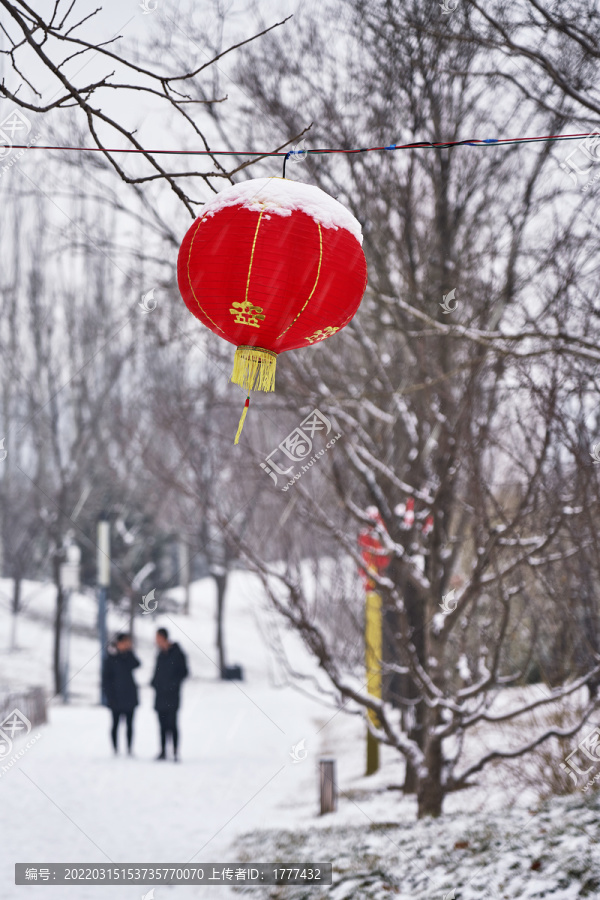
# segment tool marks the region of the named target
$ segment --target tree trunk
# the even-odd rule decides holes
[[[417,791],[418,809],[418,817],[422,818],[426,816],[439,817],[442,813],[442,809],[444,797],[444,789],[442,783],[442,751],[441,742],[435,741],[428,746],[426,754],[427,776],[420,781]]]
[[[418,802],[418,818],[422,818],[429,816],[436,818],[442,815],[443,797],[443,792],[441,784],[431,777],[427,777],[419,786],[417,794]]]
[[[134,637],[134,626],[135,622],[136,610],[137,598],[134,592],[130,592],[129,603],[129,634],[133,643]]]
[[[10,650],[12,651],[16,650],[16,641],[17,619],[20,608],[20,600],[22,579],[21,579],[20,575],[14,578],[12,609],[12,620],[11,633]]]
[[[418,788],[418,782],[417,771],[409,760],[406,760],[406,767],[405,778],[403,788],[403,792],[406,794],[413,794],[417,792]]]
[[[54,554],[53,562],[54,578],[57,591],[56,598],[56,604],[55,619],[53,668],[54,676],[54,688],[57,695],[61,692],[61,640],[63,620],[63,613],[64,603],[62,589],[60,583],[60,576],[61,554],[58,552]]]
[[[411,632],[411,637],[421,663],[425,668],[425,623],[423,602],[412,585],[407,583],[403,592],[407,618]],[[420,748],[424,750],[425,740],[425,706],[421,700],[412,707],[413,723],[408,732],[408,736],[417,743]],[[404,787],[404,793],[416,793],[418,789],[418,778],[415,769],[407,759]],[[404,696],[417,700],[419,693],[418,687],[409,675],[405,675],[404,680]]]

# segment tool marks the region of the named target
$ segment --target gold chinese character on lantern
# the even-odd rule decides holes
[[[324,330],[318,329],[314,334],[310,336],[304,338],[311,344],[325,339],[332,335],[340,329],[337,327],[327,326]]]
[[[242,302],[234,302],[229,312],[235,316],[234,321],[237,324],[242,324],[260,328],[260,321],[265,320],[265,315],[262,314],[263,310],[261,307],[255,306],[249,299]]]

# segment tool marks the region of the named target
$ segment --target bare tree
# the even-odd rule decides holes
[[[90,144],[98,153],[65,154],[61,166],[44,166],[44,190],[59,201],[71,227],[63,228],[57,249],[65,251],[60,263],[46,255],[48,218],[40,214],[33,265],[22,276],[14,309],[23,316],[23,279],[30,280],[28,307],[31,328],[29,335],[21,322],[22,358],[18,360],[8,333],[5,344],[21,383],[4,378],[3,410],[7,427],[13,407],[19,406],[20,443],[28,448],[20,463],[35,497],[33,520],[46,535],[35,544],[53,557],[57,597],[55,632],[55,678],[58,687],[63,602],[59,576],[63,536],[83,492],[93,495],[79,524],[85,542],[84,567],[93,568],[95,513],[114,507],[116,521],[146,537],[143,546],[115,538],[115,586],[136,606],[130,579],[166,539],[159,524],[164,507],[142,462],[148,433],[153,434],[142,384],[154,362],[142,348],[141,341],[154,352],[185,339],[184,330],[174,317],[145,319],[131,302],[138,321],[111,302],[109,293],[126,295],[132,287],[144,290],[144,271],[163,289],[169,280],[158,278],[158,258],[172,267],[172,251],[181,236],[165,211],[164,188],[169,188],[192,217],[203,200],[202,190],[212,192],[253,161],[211,153],[211,139],[221,130],[212,110],[227,98],[211,90],[218,85],[210,70],[224,57],[255,39],[256,34],[227,46],[194,32],[194,39],[204,56],[202,63],[189,67],[189,38],[174,19],[156,29],[154,43],[140,48],[118,35],[102,37],[101,9],[90,12],[77,3],[58,0],[44,14],[21,0],[2,0],[0,7],[1,53],[5,66],[0,89],[17,147],[28,117],[43,116],[46,141],[80,148]],[[152,137],[137,129],[142,113],[140,100],[159,112],[177,139],[177,150],[190,146],[203,155],[185,157],[153,151]],[[40,189],[25,164],[19,164],[19,195],[39,198]],[[15,574],[14,610],[19,606],[19,586],[23,571],[12,543],[5,539],[4,548]],[[222,611],[225,586],[221,569],[214,563]],[[136,485],[126,493],[132,508],[123,510],[123,485],[133,479]],[[3,493],[11,497],[10,466],[4,469]],[[70,286],[60,275],[61,264],[72,266]],[[159,44],[169,31],[169,52],[158,53]],[[133,189],[125,199],[115,176]],[[32,250],[14,243],[19,260]],[[277,23],[259,30],[267,34]],[[4,517],[3,534],[10,527]]]
[[[315,121],[312,146],[352,147],[400,142],[424,145],[401,156],[348,153],[339,164],[315,154],[288,175],[314,181],[349,205],[363,224],[370,282],[360,311],[344,332],[324,346],[290,355],[280,374],[302,415],[317,405],[344,435],[331,458],[330,477],[338,503],[325,505],[318,490],[295,485],[303,501],[293,524],[336,537],[341,552],[360,566],[355,534],[369,521],[367,506],[377,506],[385,525],[379,536],[392,560],[386,576],[377,579],[394,633],[395,661],[382,660],[383,669],[400,677],[395,699],[403,711],[399,723],[391,702],[377,702],[360,683],[358,672],[336,649],[310,603],[298,555],[290,552],[285,573],[266,562],[261,544],[249,537],[239,542],[279,610],[298,629],[342,698],[374,711],[380,723],[375,736],[397,748],[407,759],[406,790],[416,790],[420,815],[439,815],[446,792],[466,787],[490,761],[526,754],[559,731],[547,726],[523,744],[494,749],[460,766],[461,747],[472,729],[525,716],[534,709],[564,704],[583,685],[596,683],[600,662],[594,646],[550,688],[505,700],[508,709],[495,712],[497,690],[522,684],[543,648],[536,613],[550,603],[554,618],[549,630],[558,635],[570,613],[563,605],[557,578],[571,560],[585,556],[589,581],[600,578],[589,527],[580,543],[573,529],[597,518],[599,497],[594,469],[584,484],[573,476],[581,459],[572,452],[576,415],[563,414],[577,384],[590,389],[598,356],[598,333],[590,284],[575,277],[580,265],[599,270],[593,230],[583,215],[585,200],[561,216],[552,145],[488,151],[425,149],[430,142],[461,141],[482,133],[503,134],[507,122],[552,133],[567,117],[561,104],[544,110],[490,83],[482,105],[481,49],[440,32],[438,12],[416,3],[356,3],[344,7],[350,19],[342,60],[315,28],[307,26],[297,48],[270,37],[241,70],[245,85],[280,123],[281,135],[298,131],[307,115]],[[325,73],[319,96],[296,77],[301,53],[303,71]],[[595,708],[594,697],[562,735],[574,734]],[[558,487],[554,476],[557,457],[570,476]],[[410,499],[414,505],[414,522],[404,515]]]
[[[77,3],[57,0],[45,16],[22,0],[0,0],[0,23],[4,44],[0,52],[7,59],[11,87],[4,78],[0,86],[0,96],[29,113],[46,115],[50,112],[76,108],[93,143],[122,181],[135,187],[147,186],[154,182],[167,183],[192,216],[202,198],[189,194],[187,185],[198,179],[211,190],[216,190],[215,184],[230,181],[234,173],[247,165],[248,160],[227,170],[222,159],[210,151],[209,139],[196,120],[195,111],[200,107],[210,111],[227,97],[205,96],[196,86],[210,67],[229,54],[282,24],[276,23],[234,45],[223,49],[197,67],[168,71],[168,65],[174,54],[162,58],[159,66],[145,62],[141,53],[124,53],[122,36],[117,35],[104,41],[98,39],[93,26],[101,10],[83,11]],[[178,155],[176,165],[147,147],[136,133],[136,124],[125,123],[120,116],[106,111],[111,105],[110,96],[116,95],[137,110],[136,98],[148,99],[180,128],[184,142],[191,141],[209,154],[200,158],[208,164],[200,168],[186,167]],[[102,63],[103,74],[91,81],[78,77],[92,58]],[[49,78],[56,90],[49,100],[43,101],[42,79]],[[123,153],[133,150],[138,161],[130,166],[123,162]],[[116,152],[111,145],[118,139],[124,145]],[[43,76],[33,75],[34,66]]]
[[[477,0],[468,0],[458,18],[458,27],[452,31],[458,41],[469,41],[487,51],[492,51],[489,55],[490,66],[486,73],[489,77],[508,79],[531,103],[553,112],[567,113],[570,122],[584,122],[600,114],[600,96],[598,91],[597,76],[600,59],[600,13],[595,0],[577,0],[567,5],[545,5],[535,0],[522,0],[510,3],[498,2],[482,3]],[[501,65],[508,59],[518,63],[518,67]]]
[[[126,398],[131,398],[130,382],[136,351],[128,313],[112,309],[112,296],[122,293],[121,276],[105,257],[90,250],[57,253],[54,227],[42,202],[33,209],[12,193],[10,206],[23,228],[13,234],[15,263],[3,273],[12,280],[7,292],[9,314],[2,337],[4,393],[2,407],[8,450],[2,474],[4,562],[7,574],[14,578],[13,612],[18,612],[19,584],[23,576],[39,574],[50,558],[51,577],[56,587],[54,658],[55,690],[59,690],[64,601],[60,580],[60,565],[64,560],[64,543],[67,532],[73,530],[84,551],[83,568],[94,577],[96,515],[113,498],[125,498],[123,487],[132,472],[122,462],[127,431],[110,431]],[[78,271],[85,271],[85,290],[79,290],[72,276]],[[122,571],[128,560],[117,555],[115,562]],[[145,504],[152,504],[152,494],[146,485]],[[122,572],[128,583],[133,573]]]

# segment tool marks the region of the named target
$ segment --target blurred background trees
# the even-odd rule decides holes
[[[255,398],[240,446],[231,443],[244,396],[227,382],[234,352],[191,319],[178,296],[174,272],[178,242],[210,193],[239,178],[281,174],[281,159],[201,157],[201,163],[151,154],[159,138],[136,120],[135,107],[90,114],[94,93],[111,94],[106,53],[96,83],[70,73],[62,95],[49,108],[16,89],[18,71],[5,59],[11,78],[0,113],[21,105],[59,145],[89,143],[105,149],[110,134],[147,151],[127,168],[114,153],[43,156],[32,150],[0,180],[4,264],[0,277],[1,422],[7,453],[0,472],[2,573],[15,581],[11,604],[17,619],[22,578],[57,579],[57,630],[62,603],[56,568],[68,531],[82,544],[84,581],[95,584],[96,520],[103,511],[113,522],[113,600],[132,618],[142,593],[179,584],[189,563],[193,577],[211,574],[218,587],[217,640],[220,669],[227,663],[222,623],[228,570],[241,559],[261,573],[277,607],[318,657],[340,702],[374,708],[362,675],[363,596],[357,577],[357,536],[372,505],[381,513],[391,565],[381,580],[386,632],[386,688],[377,735],[407,757],[405,790],[418,793],[420,814],[439,814],[445,793],[466,786],[481,767],[516,747],[497,747],[462,765],[459,752],[469,727],[498,720],[491,706],[500,688],[537,684],[536,699],[516,693],[509,716],[516,721],[539,706],[567,705],[577,683],[588,688],[586,704],[557,730],[543,718],[525,750],[556,733],[573,734],[595,709],[600,668],[598,470],[591,453],[600,436],[597,408],[600,334],[596,292],[599,263],[593,192],[583,190],[582,170],[594,175],[595,143],[586,145],[576,170],[565,161],[577,146],[571,142],[317,155],[287,165],[286,176],[316,184],[348,206],[362,224],[370,281],[356,320],[326,344],[284,355],[278,367],[276,395]],[[570,13],[544,13],[532,2],[483,6],[469,0],[444,17],[437,4],[327,1],[317,14],[303,10],[272,32],[273,21],[258,21],[245,31],[262,37],[235,50],[236,68],[182,66],[187,44],[201,47],[208,63],[226,49],[224,15],[217,6],[212,31],[196,9],[181,17],[182,30],[163,21],[146,47],[126,56],[113,46],[132,91],[141,77],[154,115],[164,116],[167,146],[342,148],[558,133],[597,110],[589,87],[597,70],[596,14],[586,0]],[[308,475],[282,495],[259,463],[315,408],[344,436]],[[44,35],[60,57],[60,23],[20,13],[29,48]],[[143,63],[153,47],[170,79],[156,93],[158,65]],[[519,41],[507,18],[529,12]],[[439,604],[454,589],[458,608],[444,617]],[[585,38],[577,14],[592,24]],[[48,70],[58,79],[57,55]]]

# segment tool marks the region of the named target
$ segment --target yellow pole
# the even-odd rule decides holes
[[[374,697],[381,699],[382,693],[381,668],[380,662],[382,655],[382,635],[381,596],[373,590],[367,590],[365,608],[365,657],[367,680],[367,690]],[[367,728],[367,762],[366,775],[372,774],[379,769],[379,744]],[[368,716],[373,725],[377,727],[379,723],[376,715],[372,710],[368,710]]]

